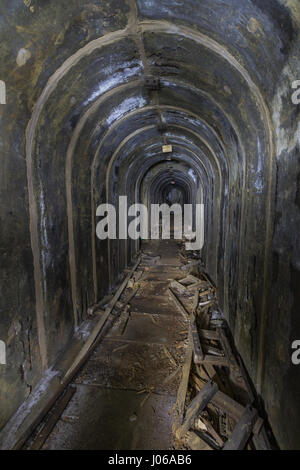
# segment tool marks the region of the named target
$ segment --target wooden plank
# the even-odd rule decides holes
[[[239,365],[234,353],[233,352],[231,346],[223,328],[218,327],[217,330],[220,340],[222,346],[226,357],[230,366],[236,370],[240,369],[239,368]]]
[[[163,349],[166,355],[172,364],[177,368],[178,366],[177,362],[175,360],[170,352],[166,346],[167,345],[163,345]]]
[[[205,281],[198,279],[197,281],[191,284],[187,285],[187,289],[194,290],[192,289],[208,288],[210,285]]]
[[[194,296],[193,302],[192,309],[193,314],[196,315],[197,310],[199,302],[199,290],[196,290]]]
[[[188,275],[188,276],[178,281],[181,284],[187,287],[191,284],[200,282],[200,280],[196,277],[192,275]],[[201,282],[203,282],[202,280]]]
[[[245,410],[245,408],[233,399],[219,390],[216,395],[215,395],[211,401],[216,407],[222,410],[230,415],[235,421],[239,421]]]
[[[214,428],[210,421],[209,421],[201,416],[201,420],[205,426],[207,430],[207,431],[212,437],[220,448],[222,448],[224,445],[224,441]]]
[[[228,367],[228,363],[227,358],[219,356],[205,354],[203,361],[200,363],[205,365],[208,364],[215,365],[220,367],[225,366],[223,367]]]
[[[253,428],[253,434],[258,435],[259,435],[264,425],[264,421],[263,418],[259,417],[258,417]]]
[[[243,364],[241,357],[238,354],[238,361],[240,373],[242,378],[243,378],[247,391],[249,397],[249,401],[252,403],[254,403],[255,399],[254,393],[253,393],[251,384],[250,384],[247,373]]]
[[[186,412],[183,424],[177,429],[176,434],[176,438],[180,439],[185,435],[192,425],[194,420],[197,416],[197,415],[203,411],[216,393],[218,388],[215,382],[209,381],[204,387],[197,395],[192,401],[188,407]]]
[[[199,338],[197,327],[195,321],[193,321],[190,326],[192,338],[193,340],[193,355],[195,364],[200,364],[204,359],[204,355]]]
[[[228,440],[224,446],[223,450],[243,450],[245,447],[252,433],[253,426],[257,418],[258,413],[256,409],[252,408],[252,407],[248,405]]]
[[[130,293],[127,298],[124,302],[125,305],[129,304],[131,300],[135,297],[140,288],[140,286],[139,286],[133,290],[134,291]]]
[[[43,445],[46,441],[66,407],[76,391],[76,387],[72,386],[73,387],[68,387],[66,391],[59,401],[53,413],[45,424],[41,431],[37,435],[30,447],[29,450],[37,450],[41,449]]]
[[[272,450],[272,447],[268,437],[267,434],[264,424],[259,433],[260,434],[254,434],[252,438],[252,441],[255,448],[255,450]],[[254,428],[253,431],[254,433]]]
[[[188,388],[190,372],[192,361],[193,350],[191,333],[189,331],[188,345],[186,349],[185,360],[182,369],[182,375],[180,384],[178,390],[177,394],[177,398],[175,406],[176,412],[173,423],[173,432],[175,433],[182,423],[185,405],[186,396]]]
[[[212,330],[208,330],[200,329],[199,332],[201,338],[209,340],[218,341],[220,340],[217,332]]]
[[[189,314],[183,305],[179,300],[172,290],[169,287],[168,291],[171,298],[182,315],[185,319],[187,321],[189,321]]]
[[[226,394],[219,390],[217,392],[211,400],[211,402],[213,405],[227,414],[235,421],[238,422],[245,411],[245,407],[237,402],[232,398]],[[202,379],[193,373],[193,379],[196,384],[198,392],[203,388],[207,380]],[[253,428],[253,433],[257,433],[256,422]],[[258,418],[258,426],[259,426],[261,418]]]
[[[178,282],[175,280],[173,281],[172,281],[170,285],[172,289],[174,289],[180,292],[181,296],[182,295],[186,293],[186,288]]]
[[[87,355],[90,348],[97,337],[103,328],[107,320],[120,296],[126,287],[129,280],[134,272],[137,268],[141,261],[141,257],[139,257],[138,261],[127,275],[111,301],[104,314],[100,319],[89,337],[81,350],[70,367],[65,374],[62,380],[62,383],[66,381],[76,368],[82,359]]]
[[[129,305],[126,305],[125,309],[122,312],[120,316],[120,323],[118,329],[118,333],[117,331],[116,336],[122,336],[124,333],[126,329],[128,323],[129,317]]]
[[[198,311],[197,309],[198,315],[198,319],[199,317],[198,324],[201,329],[209,330],[210,320],[210,315],[207,310],[209,309],[201,308],[200,313],[198,308]]]
[[[224,359],[224,355],[223,351],[219,350],[219,349],[209,345],[205,347],[206,353],[206,354],[210,355],[214,355],[218,357],[223,357]]]
[[[214,300],[204,301],[206,302],[200,302],[199,306],[202,307],[208,307],[213,306],[216,302],[215,298]]]
[[[193,431],[189,431],[186,436],[185,440],[188,447],[192,450],[206,451],[210,451],[215,450],[210,445],[206,443],[203,439],[194,432]]]
[[[215,284],[214,283],[210,278],[205,272],[202,272],[201,274],[203,278],[207,281],[208,284],[216,288]]]
[[[203,297],[213,293],[215,290],[214,288],[211,288],[203,292],[200,292],[199,295],[201,297]]]

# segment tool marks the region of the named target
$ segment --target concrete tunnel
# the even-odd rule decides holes
[[[96,208],[102,203],[117,204],[119,196],[127,195],[128,205],[141,202],[147,206],[168,200],[188,204],[204,203],[205,219],[205,244],[199,255],[210,278],[217,285],[218,301],[257,393],[264,405],[272,431],[280,449],[299,449],[300,383],[298,366],[292,362],[293,345],[300,337],[300,179],[299,128],[300,42],[300,5],[298,0],[112,0],[41,2],[37,0],[2,0],[0,7],[0,78],[3,84],[1,97],[1,296],[0,338],[5,345],[6,361],[0,365],[0,425],[6,434],[12,419],[22,403],[30,398],[40,380],[67,351],[74,334],[87,319],[87,310],[117,288],[141,249],[137,240],[99,240],[96,236]],[[163,145],[172,145],[172,153],[162,153]]]

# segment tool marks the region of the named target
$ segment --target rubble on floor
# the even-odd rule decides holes
[[[202,268],[202,264],[196,253],[186,252],[182,249],[179,256],[184,263],[184,270],[190,273],[178,281],[171,281],[170,286],[171,294],[175,304],[186,318],[190,328],[189,343],[186,352],[186,359],[178,394],[176,406],[173,412],[175,416],[173,428],[176,449],[207,450],[238,450],[242,449],[255,450],[271,449],[272,436],[266,422],[259,414],[260,404],[243,365],[242,360],[235,348],[227,323],[219,308],[216,288]]]

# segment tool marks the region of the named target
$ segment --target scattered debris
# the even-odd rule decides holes
[[[217,290],[205,272],[201,271],[202,261],[181,251],[180,257],[185,264],[182,269],[191,271],[189,275],[178,281],[173,281],[170,285],[169,294],[184,318],[189,322],[190,326],[189,342],[186,348],[186,359],[182,375],[182,381],[178,391],[178,396],[176,406],[171,412],[176,412],[173,429],[176,440],[176,449],[186,448],[194,450],[264,449],[269,449],[270,445],[267,435],[264,422],[254,405],[256,401],[240,356],[234,348],[231,341],[226,321],[218,307],[217,298]],[[193,298],[189,308],[187,306],[186,290],[194,291]],[[181,300],[185,298],[185,306]]]

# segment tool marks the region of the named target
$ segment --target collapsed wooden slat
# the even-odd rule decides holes
[[[127,275],[111,301],[104,314],[100,319],[89,337],[81,350],[70,367],[65,374],[62,380],[62,383],[66,381],[76,368],[80,361],[85,357],[89,350],[91,346],[101,331],[105,324],[114,307],[120,296],[126,287],[128,282],[131,277],[133,273],[137,268],[141,261],[141,257],[139,257],[138,261]]]
[[[182,295],[186,293],[186,287],[185,287],[175,280],[173,280],[170,285],[172,289],[174,289],[180,292],[181,296]]]
[[[248,377],[247,373],[243,364],[241,357],[238,354],[237,358],[239,366],[239,370],[242,378],[246,387],[249,398],[249,400],[252,404],[255,400],[255,397],[250,383]]]
[[[209,433],[220,448],[221,448],[224,446],[224,442],[220,435],[218,434],[211,423],[206,419],[202,417],[201,416],[201,420],[203,424],[204,424],[206,428],[208,433]]]
[[[214,283],[205,272],[202,272],[201,274],[204,279],[205,279],[207,283],[214,287],[216,287]]]
[[[239,420],[243,414],[245,410],[245,408],[233,399],[219,390],[212,399],[211,402],[218,408],[229,414],[235,421]]]
[[[195,321],[193,321],[190,326],[192,338],[193,340],[193,355],[195,364],[200,364],[204,359],[204,355],[199,338],[197,327]]]
[[[254,434],[252,438],[252,441],[256,450],[272,450],[272,447],[269,440],[268,435],[267,437],[266,427],[263,425],[258,434],[254,433],[255,428],[254,426],[253,432]]]
[[[210,355],[206,354],[204,357],[203,361],[201,361],[201,364],[206,365],[206,364],[215,365],[220,367],[225,366],[223,367],[228,367],[228,363],[227,358],[226,358],[222,356]]]
[[[189,275],[184,278],[178,281],[181,284],[188,287],[191,284],[196,283],[201,281],[196,277],[192,275]],[[203,282],[202,280],[201,282]]]
[[[183,305],[179,300],[172,290],[169,287],[168,291],[171,298],[186,321],[189,321],[189,314]]]
[[[130,302],[136,295],[140,288],[139,286],[133,290],[126,299],[124,303],[125,303],[125,305],[130,303]]]
[[[199,290],[197,290],[199,289],[195,290],[194,298],[193,300],[192,311],[193,315],[196,315],[197,310],[199,302]]]
[[[126,305],[125,309],[122,312],[120,317],[120,321],[119,330],[116,334],[116,336],[122,336],[124,333],[126,329],[129,318],[129,305]]]
[[[200,289],[202,287],[206,287],[207,285],[206,281],[202,281],[200,280],[196,282],[187,286],[187,289],[190,290]]]
[[[224,355],[223,351],[219,350],[219,349],[209,345],[205,347],[206,353],[209,355],[214,355],[218,357],[224,357]]]
[[[217,330],[220,340],[222,346],[226,357],[230,366],[236,370],[240,369],[239,368],[239,365],[235,356],[235,355],[232,350],[231,346],[223,328],[219,327],[218,326]]]
[[[256,409],[252,408],[251,406],[247,406],[244,412],[225,445],[224,444],[223,450],[243,450],[245,447],[250,437],[252,432],[253,426],[257,418],[258,413]]]
[[[195,418],[203,411],[216,393],[218,388],[215,382],[209,381],[205,386],[198,394],[193,400],[188,407],[185,416],[183,423],[176,431],[176,438],[181,439],[191,427]]]
[[[212,330],[206,330],[200,329],[199,332],[201,338],[209,340],[219,341],[219,336],[217,332]]]
[[[206,443],[203,439],[194,432],[193,431],[189,431],[186,435],[186,439],[185,440],[187,445],[191,450],[210,451],[215,450],[210,445]]]
[[[253,434],[258,435],[259,435],[264,425],[264,421],[263,418],[259,417],[258,417],[254,425],[253,430]]]
[[[200,302],[199,306],[202,307],[208,307],[212,306],[217,302],[214,300],[208,300],[210,301]]]
[[[245,407],[240,404],[232,398],[226,394],[219,390],[217,392],[211,400],[211,403],[220,410],[227,414],[235,421],[239,421],[241,417],[245,410]],[[197,387],[198,392],[205,386],[206,380],[203,379],[194,374],[193,375],[193,379]],[[257,433],[260,432],[261,418],[258,418],[253,428],[253,433]],[[213,379],[217,382],[216,380],[217,376]]]
[[[57,422],[73,396],[76,391],[76,387],[72,386],[73,387],[69,386],[64,394],[59,401],[53,413],[42,429],[38,434],[31,445],[29,450],[37,450],[41,449],[43,445],[54,428]]]
[[[173,432],[175,433],[176,431],[182,423],[185,405],[186,396],[188,388],[189,379],[192,360],[193,350],[191,333],[189,332],[188,344],[186,350],[185,358],[184,363],[182,367],[182,375],[180,383],[177,394],[177,398],[175,406],[176,412],[173,423]]]
[[[199,295],[201,297],[203,297],[213,293],[215,289],[213,288],[211,288],[203,292],[200,292]]]

